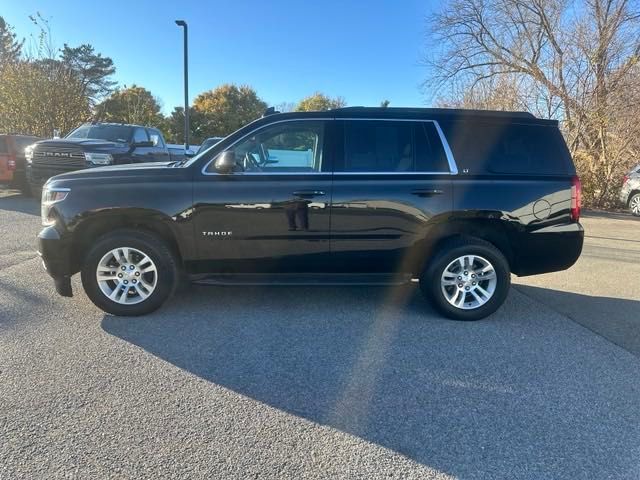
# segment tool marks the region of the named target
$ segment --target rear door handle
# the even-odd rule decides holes
[[[324,196],[325,192],[324,191],[316,190],[304,190],[300,191],[294,191],[292,195],[303,198],[310,198],[318,196]]]
[[[420,189],[416,190],[413,190],[410,194],[415,195],[421,197],[426,197],[438,195],[443,194],[443,190],[437,189]]]

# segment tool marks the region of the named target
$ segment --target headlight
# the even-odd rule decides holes
[[[33,159],[33,155],[34,145],[30,145],[25,148],[25,158],[27,163],[31,164]]]
[[[55,224],[55,218],[52,218],[51,213],[51,208],[53,204],[63,201],[68,195],[71,189],[67,188],[46,187],[46,184],[42,191],[41,208],[41,214],[42,224],[45,226],[49,226]]]
[[[94,165],[109,165],[113,163],[113,159],[112,155],[103,153],[95,153],[85,152],[85,157],[86,161]]]

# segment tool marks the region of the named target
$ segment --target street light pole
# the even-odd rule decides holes
[[[184,37],[184,133],[185,153],[189,148],[189,108],[188,85],[188,24],[183,20],[175,20],[176,25],[183,27]]]

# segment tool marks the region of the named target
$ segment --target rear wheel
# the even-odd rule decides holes
[[[119,230],[101,238],[86,256],[81,275],[85,291],[94,304],[106,312],[120,316],[134,316],[147,314],[159,308],[174,292],[179,274],[175,257],[163,241],[148,233],[131,230]]]
[[[420,279],[420,288],[440,313],[455,320],[476,320],[484,318],[497,310],[505,300],[510,286],[510,270],[506,258],[495,246],[481,239],[469,238],[459,238],[445,243],[428,265]]]
[[[630,198],[629,203],[629,208],[631,213],[636,216],[640,216],[640,193],[636,193]]]

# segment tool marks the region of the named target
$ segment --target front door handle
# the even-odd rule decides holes
[[[420,189],[416,190],[413,190],[410,194],[415,195],[421,197],[426,197],[438,195],[443,194],[443,190],[437,189]]]
[[[294,191],[292,195],[303,198],[312,198],[318,196],[324,196],[325,192],[324,191],[316,190],[304,190],[300,191]]]

